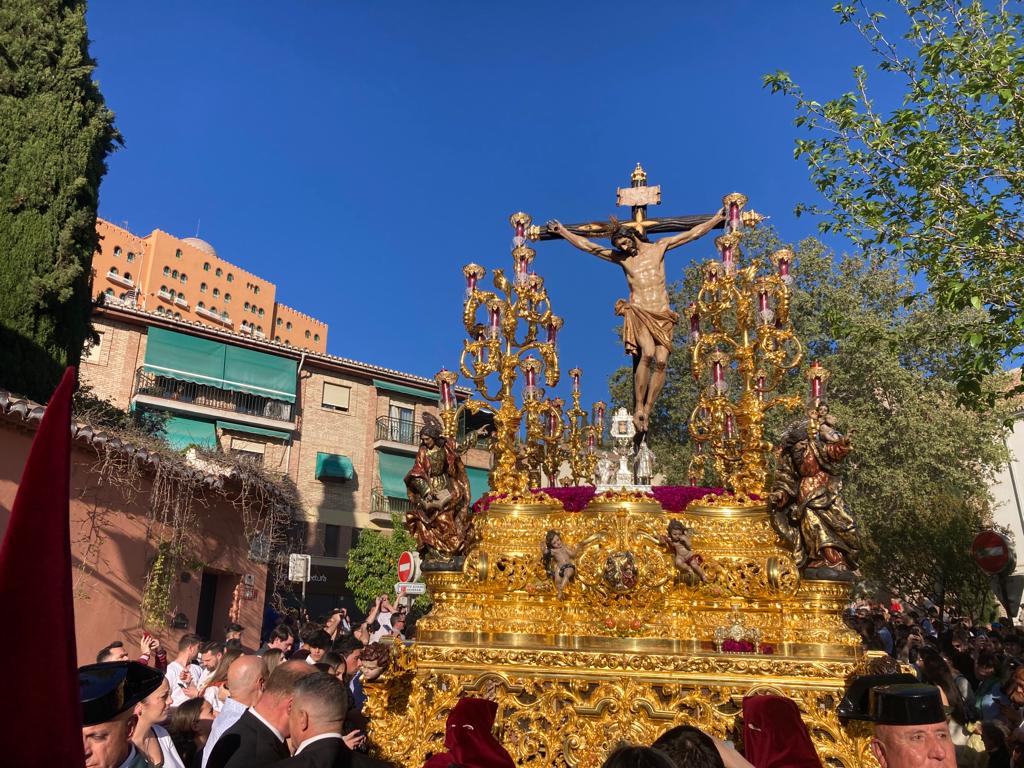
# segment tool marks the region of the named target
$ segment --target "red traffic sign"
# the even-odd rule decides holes
[[[993,530],[982,530],[975,538],[972,544],[972,555],[980,568],[989,574],[996,575],[1002,572],[1010,562],[1010,547],[1007,538],[1002,534]]]
[[[399,581],[403,582],[414,581],[414,576],[415,562],[413,553],[409,551],[405,551],[400,556],[398,561],[397,572]]]

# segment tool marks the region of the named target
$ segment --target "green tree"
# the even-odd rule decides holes
[[[416,542],[405,528],[404,522],[398,514],[392,513],[393,530],[387,531],[364,530],[360,535],[356,546],[349,551],[346,585],[353,594],[359,607],[367,613],[377,597],[382,594],[392,594],[397,580],[396,568],[399,557],[405,551],[416,551]],[[421,612],[428,610],[431,604],[429,596],[425,594],[416,598],[413,606]]]
[[[862,525],[864,546],[862,570],[869,582],[905,593],[945,592],[950,604],[970,611],[983,604],[986,586],[969,556],[970,539],[990,518],[989,482],[995,469],[1006,460],[1002,409],[975,412],[958,405],[951,375],[964,346],[962,329],[976,322],[977,309],[949,312],[926,295],[916,294],[910,281],[894,264],[879,258],[836,257],[817,240],[809,237],[796,247],[791,317],[806,351],[804,366],[817,359],[832,372],[826,397],[843,430],[851,432],[856,451],[849,460],[844,495]],[[677,328],[676,347],[669,361],[669,379],[652,420],[653,447],[669,482],[685,483],[691,451],[685,428],[697,396],[685,333]],[[673,308],[682,313],[695,295],[700,277],[699,265],[693,265],[670,291]],[[781,245],[771,229],[756,230],[744,239],[744,258],[763,258]],[[624,369],[612,376],[613,400],[618,404],[630,404],[629,372]],[[772,412],[766,433],[773,438],[796,413]],[[806,381],[794,373],[784,383],[784,391],[805,394]]]
[[[97,245],[96,220],[99,184],[106,170],[105,158],[119,139],[112,117],[92,76],[94,61],[89,57],[84,0],[6,0],[0,6],[0,375],[4,386],[41,401],[47,400],[67,365],[76,365],[90,330],[90,262]]]
[[[885,76],[897,81],[903,97],[892,109],[878,105],[868,88],[868,74],[862,65],[853,70],[853,90],[823,103],[809,99],[784,71],[765,76],[765,85],[796,100],[796,125],[807,129],[809,137],[796,140],[795,156],[806,161],[812,182],[825,199],[825,204],[798,206],[797,211],[825,215],[821,230],[846,235],[865,251],[879,250],[898,256],[911,270],[923,274],[938,305],[955,312],[968,307],[986,310],[958,330],[968,342],[951,368],[961,400],[978,407],[995,402],[1001,390],[988,386],[1005,359],[1024,353],[1024,223],[1021,218],[1024,189],[1024,17],[1007,9],[1012,4],[957,0],[895,0],[902,15],[890,26],[882,13],[870,10],[864,0],[838,3],[834,8],[842,23],[857,28]]]

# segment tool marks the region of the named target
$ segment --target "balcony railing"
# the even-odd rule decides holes
[[[419,432],[424,423],[410,420],[384,416],[376,419],[376,440],[400,443],[415,446],[419,445]]]
[[[189,306],[188,302],[184,296],[179,295],[174,298],[174,303],[179,306],[187,309]]]
[[[210,310],[205,307],[197,307],[195,310],[196,313],[228,326],[232,326],[232,321],[228,318],[223,317],[218,313]]]
[[[106,274],[107,279],[113,282],[126,287],[134,287],[134,282],[132,278],[115,273],[111,271]]]
[[[247,393],[219,389],[212,386],[187,382],[156,374],[139,368],[136,375],[135,395],[144,395],[238,414],[242,414],[280,421],[294,422],[294,404]]]
[[[406,498],[399,498],[386,496],[380,488],[373,488],[371,496],[371,513],[382,516],[397,513],[403,516],[411,507],[411,502]]]

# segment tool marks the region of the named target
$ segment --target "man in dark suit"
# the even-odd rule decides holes
[[[221,735],[209,757],[206,768],[262,768],[290,756],[285,740],[290,736],[289,721],[289,711],[292,705],[296,686],[305,677],[314,673],[316,669],[302,662],[287,662],[277,667],[268,679],[263,693],[255,705],[246,711],[235,724]]]
[[[352,753],[343,739],[342,730],[348,700],[346,688],[336,677],[322,672],[317,672],[302,679],[296,683],[289,721],[291,737],[297,745],[295,755],[276,764],[274,768],[349,768],[352,764]]]

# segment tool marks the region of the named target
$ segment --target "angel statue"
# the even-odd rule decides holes
[[[444,436],[441,423],[432,414],[426,414],[420,434],[420,446],[413,466],[405,477],[411,507],[406,514],[406,528],[416,541],[420,554],[425,557],[432,554],[441,558],[451,558],[464,555],[473,538],[473,527],[470,508],[470,488],[465,468],[455,442]]]
[[[773,526],[790,547],[798,566],[805,575],[808,569],[819,569],[818,577],[836,577],[836,572],[857,572],[860,541],[858,526],[841,496],[842,482],[839,472],[842,461],[853,450],[850,438],[841,434],[823,402],[787,428],[779,440],[777,470],[769,497]]]

